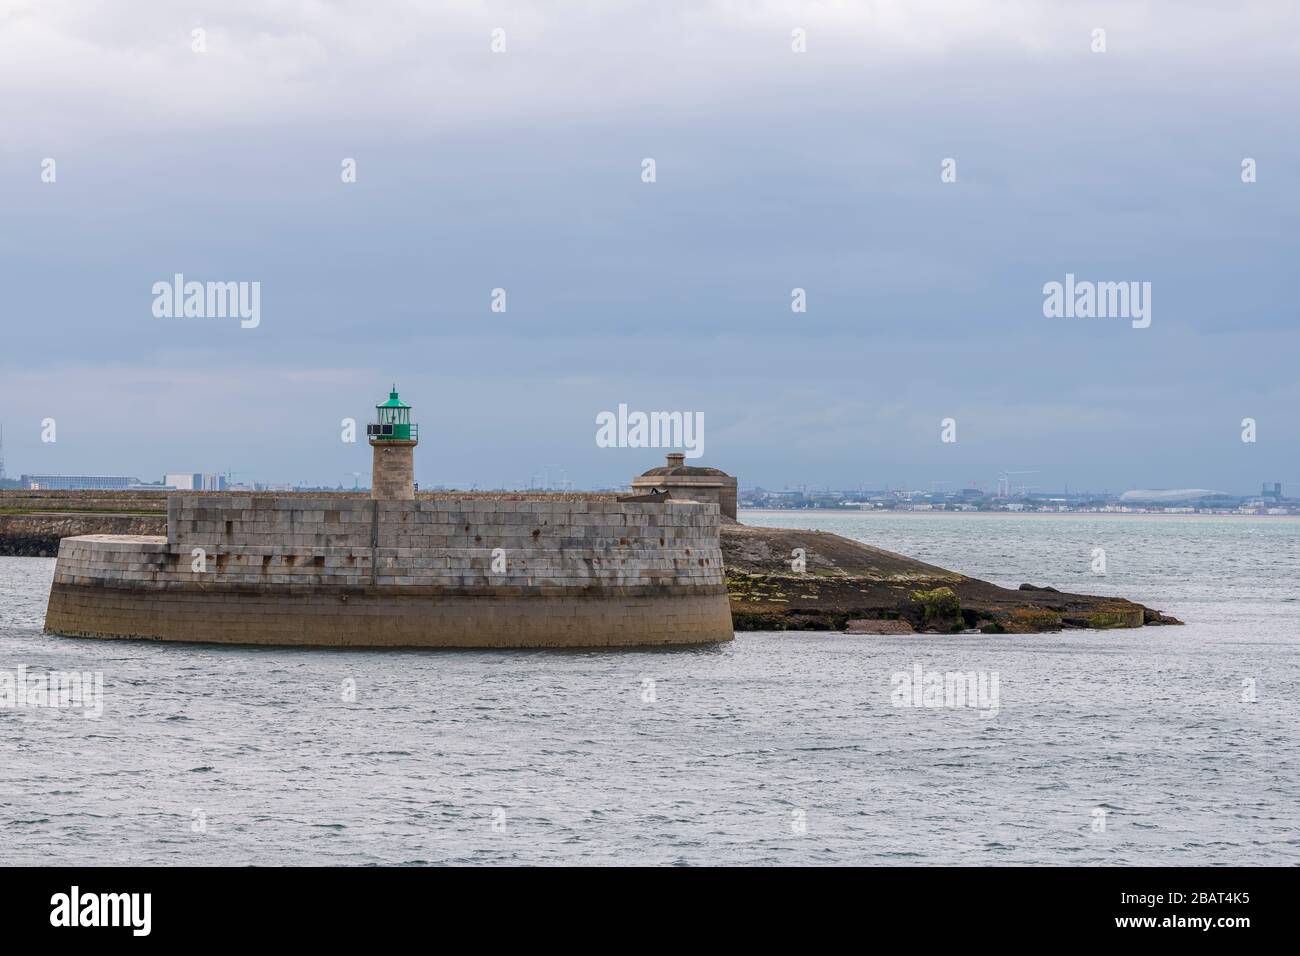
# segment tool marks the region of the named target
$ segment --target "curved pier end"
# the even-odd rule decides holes
[[[639,502],[483,498],[383,501],[336,497],[171,495],[168,500],[168,536],[92,535],[62,540],[44,628],[51,633],[75,636],[247,644],[362,647],[587,647],[698,644],[731,640],[733,633],[720,550],[718,506],[685,501]]]

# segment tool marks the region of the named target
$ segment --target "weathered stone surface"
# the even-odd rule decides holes
[[[413,500],[415,496],[413,453],[417,441],[401,441],[389,439],[372,439],[370,443],[373,448],[372,483],[371,498],[383,500]]]
[[[668,493],[677,498],[718,504],[722,515],[733,520],[737,518],[737,479],[717,468],[686,465],[684,453],[672,452],[667,455],[667,464],[649,470],[632,480],[631,487],[634,494],[643,494],[653,491]]]
[[[537,594],[473,593],[403,587],[373,588],[363,584],[300,589],[280,584],[243,589],[201,586],[164,588],[102,587],[96,583],[61,583],[52,590],[46,630],[69,636],[137,638],[240,644],[374,647],[550,647],[694,644],[730,640],[733,631],[722,586],[663,591],[591,593],[568,589]]]
[[[62,540],[45,628],[58,634],[238,643],[355,646],[523,647],[688,644],[729,640],[733,636],[719,548],[717,506],[689,502],[519,501],[322,499],[306,496],[251,500],[178,494],[169,498],[166,536],[86,535]]]
[[[60,541],[64,538],[93,533],[132,534],[156,534],[166,529],[163,516],[146,516],[126,514],[86,514],[53,512],[42,514],[0,514],[0,555],[9,555],[39,557],[54,557],[58,555]]]

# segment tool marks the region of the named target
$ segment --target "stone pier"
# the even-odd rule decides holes
[[[687,501],[637,502],[529,499],[370,500],[350,497],[170,495],[165,536],[90,535],[62,540],[47,613],[46,631],[68,635],[252,644],[372,647],[553,647],[691,644],[730,640],[733,635],[719,540],[718,506]]]

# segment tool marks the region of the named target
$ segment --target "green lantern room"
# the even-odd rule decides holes
[[[386,402],[376,405],[376,420],[367,426],[367,435],[373,450],[371,497],[378,499],[412,500],[414,496],[413,450],[418,442],[418,426],[411,423],[411,406],[400,400],[395,384]]]
[[[410,422],[411,406],[401,401],[394,384],[387,401],[376,405],[376,421],[368,426],[367,433],[372,442],[376,440],[418,441],[418,427]]]

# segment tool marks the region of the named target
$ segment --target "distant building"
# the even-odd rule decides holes
[[[31,490],[127,490],[142,483],[138,478],[119,476],[89,475],[21,475],[21,485]]]
[[[164,477],[163,485],[176,490],[205,491],[221,491],[226,490],[226,481],[225,476],[213,473],[167,473]]]

